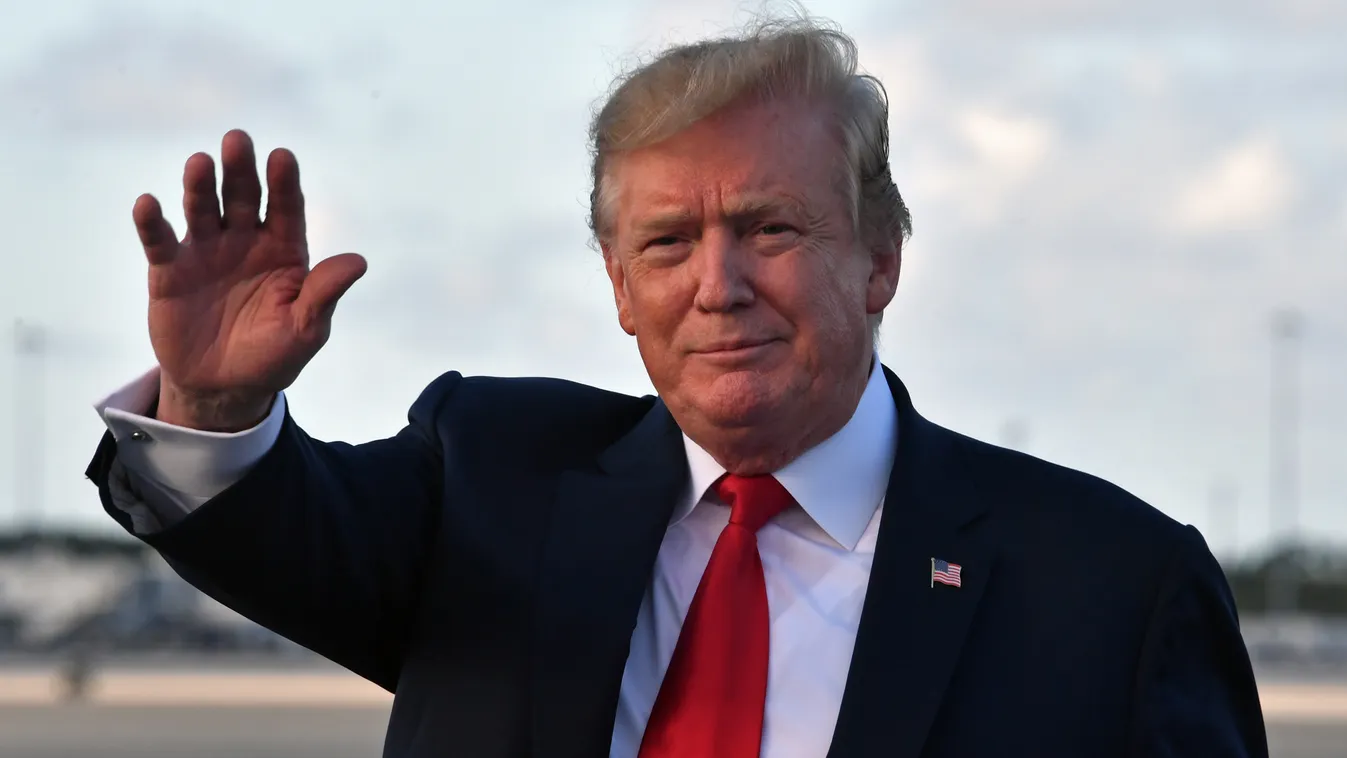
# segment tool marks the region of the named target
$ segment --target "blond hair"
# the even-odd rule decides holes
[[[882,84],[872,76],[859,73],[857,47],[851,38],[835,28],[801,14],[795,18],[759,20],[741,34],[672,47],[619,79],[591,123],[592,181],[589,224],[598,243],[609,240],[613,194],[607,175],[614,156],[662,141],[726,107],[749,99],[802,98],[830,106],[845,160],[843,184],[851,205],[855,230],[866,244],[897,244],[911,234],[911,217],[889,172],[888,98]]]

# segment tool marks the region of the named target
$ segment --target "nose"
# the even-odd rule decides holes
[[[721,229],[706,230],[696,250],[698,284],[695,302],[698,309],[712,313],[725,313],[753,304],[755,293],[750,278],[752,262],[749,258],[749,252],[740,245],[736,235]]]

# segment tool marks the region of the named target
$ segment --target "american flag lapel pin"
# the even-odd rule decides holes
[[[936,582],[957,588],[961,586],[961,565],[934,558],[931,558],[931,588]]]

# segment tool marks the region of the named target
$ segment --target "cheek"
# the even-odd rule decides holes
[[[681,281],[676,271],[663,269],[636,273],[627,280],[627,293],[632,319],[636,323],[639,337],[643,335],[647,338],[666,339],[681,321],[692,301],[691,295]]]
[[[813,265],[802,265],[778,282],[782,314],[792,322],[800,333],[819,340],[836,340],[860,323],[865,323],[866,286],[857,272],[837,264],[828,265],[824,253],[812,261]]]

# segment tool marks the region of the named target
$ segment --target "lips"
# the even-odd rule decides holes
[[[770,343],[776,340],[772,339],[738,339],[711,343],[699,349],[695,352],[708,353],[723,353],[749,349],[762,346]]]

